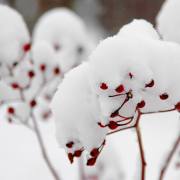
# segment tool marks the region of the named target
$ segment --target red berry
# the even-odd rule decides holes
[[[179,102],[175,105],[175,109],[180,112],[180,102]]]
[[[76,150],[74,153],[75,158],[76,157],[80,157],[82,153],[82,150]]]
[[[30,103],[30,105],[32,108],[36,106],[37,104],[38,103],[34,100],[33,99]]]
[[[131,80],[133,77],[133,75],[130,71],[129,76]]]
[[[73,161],[74,157],[72,153],[68,153],[68,158],[71,164],[73,163]]]
[[[31,44],[29,43],[28,43],[24,45],[23,48],[24,52],[28,52],[31,48]]]
[[[34,71],[32,70],[31,69],[28,73],[29,78],[33,78],[35,75]]]
[[[54,69],[54,73],[55,75],[59,75],[60,74],[60,70],[59,67],[55,67]]]
[[[100,87],[100,88],[104,90],[108,89],[108,87],[106,83],[102,83]]]
[[[8,107],[7,112],[10,114],[14,114],[15,112],[14,108],[12,107]]]
[[[45,64],[41,64],[40,67],[40,69],[43,73],[46,69],[46,65]]]
[[[170,96],[166,93],[164,93],[159,96],[161,100],[165,100]]]
[[[87,165],[88,166],[93,166],[96,162],[96,158],[90,158],[89,160],[88,158]]]
[[[153,87],[154,85],[154,80],[150,80],[152,81],[144,86],[146,87]]]
[[[18,89],[19,88],[19,84],[17,83],[12,83],[11,86],[13,89]]]
[[[122,93],[124,90],[124,86],[123,85],[120,85],[114,90],[118,93]]]
[[[118,124],[114,121],[110,121],[108,125],[108,127],[112,130],[116,129],[118,126]]]
[[[143,108],[145,105],[145,101],[143,100],[137,104],[137,108]]]
[[[99,150],[96,148],[94,148],[90,153],[91,156],[93,157],[97,157],[99,154]]]
[[[72,142],[71,140],[70,142],[66,144],[67,149],[68,148],[72,148],[74,144],[73,140]]]

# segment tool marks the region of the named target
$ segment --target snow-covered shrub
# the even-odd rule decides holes
[[[50,171],[54,177],[54,179],[59,180],[59,176],[54,169],[52,164],[47,153],[46,152],[46,148],[43,141],[37,120],[37,115],[36,117],[35,111],[39,105],[39,98],[44,89],[46,85],[59,78],[60,71],[58,67],[52,65],[47,67],[41,63],[34,63],[30,52],[31,46],[29,33],[25,23],[21,15],[15,10],[7,6],[0,5],[0,22],[1,26],[0,33],[0,77],[1,77],[0,84],[0,101],[1,113],[5,113],[5,115],[8,121],[14,124],[18,124],[23,125],[28,128],[34,132],[36,136],[45,161]]]
[[[47,12],[40,18],[35,26],[33,33],[33,41],[32,56],[35,64],[41,65],[45,65],[47,68],[47,75],[49,78],[52,71],[52,66],[55,70],[59,69],[60,74],[59,79],[57,79],[51,83],[47,85],[42,94],[42,99],[43,103],[41,104],[46,104],[47,107],[58,85],[61,81],[65,73],[71,69],[78,65],[83,61],[86,60],[88,55],[93,47],[93,44],[91,40],[88,35],[88,32],[84,23],[81,18],[72,11],[68,9],[64,8],[56,8]],[[40,113],[44,116],[50,111],[46,108],[43,107]]]
[[[140,130],[138,125],[141,115],[169,111],[180,110],[180,87],[178,83],[180,75],[178,70],[180,65],[180,46],[175,43],[162,41],[151,24],[143,20],[136,20],[131,23],[123,27],[117,35],[108,38],[102,41],[92,53],[89,58],[89,61],[81,65],[68,73],[59,87],[53,99],[51,106],[54,117],[56,121],[57,135],[57,139],[61,146],[65,148],[68,154],[70,161],[73,162],[73,158],[81,156],[81,152],[86,150],[87,154],[87,165],[94,165],[104,145],[106,135],[122,130],[131,128],[135,128],[139,145],[142,169],[141,172],[141,179],[145,180],[145,168],[146,164],[144,154]],[[75,152],[80,149],[80,154]]]
[[[33,34],[33,44],[40,43],[42,41],[47,44],[47,46],[51,47],[52,51],[53,51],[55,56],[48,61],[56,61],[59,65],[63,74],[68,71],[72,68],[76,66],[86,59],[87,59],[87,56],[93,47],[93,44],[91,40],[88,35],[88,32],[84,23],[81,18],[72,11],[68,9],[64,8],[56,8],[49,11],[44,14],[38,21],[35,27]]]
[[[28,52],[30,48],[30,38],[28,30],[27,32],[27,27],[22,17],[19,13],[5,5],[0,5],[0,27],[1,25],[0,32],[0,58],[1,68],[0,66],[1,73],[0,71],[1,76],[6,76],[9,72],[8,70],[13,68],[18,63],[24,59],[27,54],[27,50]]]
[[[163,38],[164,39],[169,41],[173,41],[179,43],[180,43],[180,32],[179,34],[180,26],[180,1],[178,0],[166,0],[161,8],[161,9],[158,14],[156,21],[157,21],[157,28],[159,32]]]

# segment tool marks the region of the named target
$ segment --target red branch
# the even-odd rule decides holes
[[[170,152],[165,162],[165,163],[160,172],[159,180],[163,180],[165,176],[167,170],[173,157],[173,156],[177,149],[180,143],[180,134],[178,134],[178,136],[173,146],[173,147]]]

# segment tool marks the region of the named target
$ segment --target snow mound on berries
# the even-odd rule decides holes
[[[157,32],[153,27],[153,25],[145,20],[141,19],[136,19],[134,20],[129,24],[123,26],[120,30],[118,34],[124,36],[127,34],[128,36],[132,35],[133,36],[143,36],[152,38],[157,39],[159,39],[159,36]]]
[[[96,148],[100,146],[105,138],[105,130],[100,128],[97,123],[100,119],[100,110],[97,97],[91,90],[90,84],[88,82],[88,77],[87,72],[88,68],[88,64],[85,63],[75,68],[65,75],[65,77],[54,96],[51,105],[52,110],[56,123],[57,135],[57,139],[61,146],[68,150],[66,146],[67,142],[74,142],[74,150],[76,150],[84,148],[90,152],[94,148]]]
[[[121,127],[133,126],[138,117],[142,113],[154,112],[168,110],[175,110],[180,99],[180,86],[177,82],[179,81],[180,73],[179,69],[180,65],[180,47],[178,44],[160,40],[156,32],[149,23],[142,20],[136,20],[122,28],[116,36],[110,37],[102,41],[93,52],[89,58],[88,62],[69,72],[55,95],[51,106],[54,117],[56,121],[57,131],[57,137],[60,144],[68,151],[66,143],[71,142],[75,142],[77,148],[84,148],[89,151],[100,146],[105,138],[105,134]],[[90,159],[91,166],[94,159]]]
[[[120,96],[109,98],[109,96],[114,96],[122,93],[126,94],[127,92],[132,91],[133,97],[119,111],[123,110],[122,114],[128,116],[135,112],[137,103],[144,100],[146,104],[141,111],[148,112],[154,110],[160,110],[174,107],[180,100],[180,86],[176,83],[180,75],[178,70],[180,66],[179,57],[180,59],[180,48],[177,44],[169,42],[165,42],[153,37],[152,38],[144,36],[145,33],[141,35],[140,32],[144,31],[144,28],[140,28],[138,21],[131,23],[120,30],[119,34],[102,41],[91,55],[89,60],[91,83],[94,90],[100,97],[102,111],[105,116],[108,116],[123,103],[126,95],[123,97]],[[118,87],[123,87],[121,92],[117,92]],[[148,31],[147,33],[153,30],[151,25]],[[138,26],[135,26],[136,22]]]
[[[49,11],[44,14],[38,21],[34,29],[33,35],[33,39],[34,43],[36,42],[45,41],[52,47],[56,56],[56,58],[60,65],[63,72],[65,72],[69,70],[80,63],[86,58],[93,46],[90,39],[89,39],[87,31],[84,23],[80,17],[70,10],[65,8],[56,8],[54,9]]]
[[[180,26],[180,18],[179,20],[180,12],[180,1],[178,0],[166,0],[163,5],[158,15],[156,20],[157,22],[157,28],[159,32],[165,40],[172,41],[180,43],[180,32],[179,34]]]
[[[4,5],[0,5],[0,52],[0,62],[6,62],[7,64],[11,64],[15,61],[19,61],[22,57],[24,53],[24,51],[23,49],[25,44],[29,43],[30,39],[26,24],[25,24],[24,20],[20,14],[15,10],[10,8],[10,7]]]

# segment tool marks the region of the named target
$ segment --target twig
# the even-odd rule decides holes
[[[167,170],[173,157],[173,156],[177,149],[179,144],[180,144],[180,134],[178,134],[178,137],[175,142],[172,149],[171,150],[165,162],[165,163],[160,172],[159,180],[163,180],[165,176]]]
[[[34,125],[34,131],[37,137],[37,139],[39,143],[40,148],[44,159],[47,165],[53,176],[55,180],[60,180],[60,178],[53,166],[47,154],[46,149],[44,144],[43,139],[41,135],[39,127],[35,117],[32,112],[31,115],[32,121]]]
[[[135,127],[138,140],[138,144],[140,152],[141,162],[141,180],[145,180],[146,170],[146,164],[147,166],[145,159],[145,155],[143,146],[142,137],[140,129],[140,128],[138,125]]]

